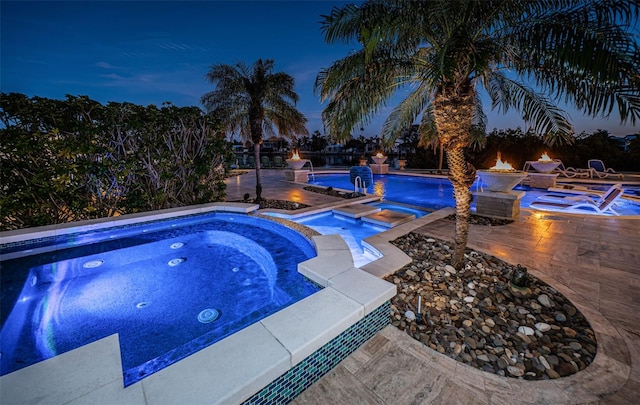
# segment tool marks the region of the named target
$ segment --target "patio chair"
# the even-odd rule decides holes
[[[592,169],[576,169],[572,167],[565,167],[562,161],[558,159],[554,159],[554,161],[559,162],[559,166],[551,172],[554,173],[558,173],[563,176],[569,178],[588,178],[592,177]]]
[[[603,179],[611,177],[622,179],[624,177],[622,173],[619,173],[614,170],[610,168],[606,168],[602,160],[594,159],[590,159],[588,162],[588,167],[598,179]]]
[[[585,191],[579,194],[571,193],[573,194],[567,195],[562,193],[558,194],[546,194],[538,197],[538,200],[546,202],[570,203],[577,202],[591,202],[598,205],[604,202],[616,190],[622,187],[622,183],[615,183],[611,187],[601,194],[595,190],[591,190]]]
[[[569,212],[577,213],[584,212],[583,208],[596,211],[597,213],[602,214],[610,213],[614,215],[619,215],[613,208],[614,203],[623,195],[624,189],[620,188],[616,188],[601,201],[597,202],[592,200],[558,202],[542,201],[535,201],[530,204],[530,208],[538,209],[546,211]]]
[[[278,155],[274,157],[273,162],[273,166],[276,168],[280,168],[284,167],[283,160],[281,156]]]
[[[248,156],[247,161],[247,166],[250,168],[255,168],[255,157],[253,156]]]
[[[261,168],[267,168],[271,167],[271,163],[269,157],[267,156],[262,156],[261,159]]]

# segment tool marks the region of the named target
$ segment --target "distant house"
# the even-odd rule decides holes
[[[277,136],[273,136],[263,141],[261,148],[264,153],[279,152],[286,152],[289,148],[289,144],[287,140],[283,138],[275,137]]]
[[[618,143],[618,144],[622,150],[623,149],[626,153],[629,149],[630,145],[633,140],[637,139],[639,135],[637,134],[631,134],[623,137],[611,136],[609,136],[609,139],[613,140]]]
[[[331,144],[326,147],[326,152],[329,153],[340,153],[344,151],[344,145],[338,144]]]
[[[628,151],[630,146],[631,142],[637,139],[638,139],[639,134],[632,134],[628,135],[623,138],[625,141],[623,149],[626,153]]]

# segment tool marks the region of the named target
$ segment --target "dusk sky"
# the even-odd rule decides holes
[[[309,1],[207,1],[188,2],[168,1],[4,1],[0,2],[1,29],[0,88],[2,92],[19,92],[27,95],[63,99],[66,94],[87,96],[104,104],[110,101],[160,105],[167,100],[178,106],[201,106],[200,97],[214,87],[205,81],[205,75],[212,64],[244,62],[250,65],[259,58],[275,60],[275,70],[287,73],[294,77],[300,100],[297,107],[308,119],[308,131],[323,130],[321,119],[322,105],[313,91],[314,80],[320,69],[345,56],[355,45],[328,45],[324,43],[319,24],[321,14],[329,14],[333,6],[346,4],[335,0]],[[639,131],[630,125],[621,126],[617,115],[608,120],[594,120],[570,109],[576,133],[605,129],[614,135],[624,136]],[[489,118],[488,129],[525,127],[524,122],[515,114],[505,115],[487,111]],[[392,109],[393,103],[363,131],[365,136],[377,135],[384,117]]]

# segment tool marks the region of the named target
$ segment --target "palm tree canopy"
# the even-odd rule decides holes
[[[640,116],[640,49],[632,31],[640,15],[640,0],[371,0],[359,6],[334,7],[329,15],[323,16],[322,31],[327,43],[358,41],[359,48],[318,74],[315,90],[327,104],[323,115],[329,134],[335,138],[344,138],[356,128],[366,123],[385,106],[399,89],[408,89],[403,101],[393,109],[382,127],[382,137],[387,140],[398,137],[404,129],[418,120],[421,136],[434,132],[433,102],[438,96],[464,88],[476,100],[471,125],[484,133],[487,126],[479,91],[484,91],[491,99],[492,107],[504,112],[514,109],[521,112],[536,133],[543,135],[550,144],[563,140],[571,142],[573,130],[567,114],[555,105],[564,102],[589,115],[608,117],[616,108],[621,122],[634,124]]]
[[[234,65],[222,64],[216,64],[212,66],[206,77],[209,82],[215,85],[215,89],[202,97],[202,103],[209,112],[218,116],[228,132],[241,135],[243,139],[249,139],[256,145],[261,144],[265,136],[270,137],[276,135],[288,137],[293,137],[298,134],[308,134],[305,124],[308,120],[294,107],[298,100],[298,96],[294,90],[294,79],[288,74],[281,72],[274,73],[274,61],[258,59],[251,67],[241,62]]]

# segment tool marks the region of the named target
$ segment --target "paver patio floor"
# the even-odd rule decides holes
[[[387,327],[298,397],[293,404],[584,404],[640,404],[640,218],[624,218],[549,214],[523,209],[518,221],[508,225],[491,227],[471,225],[468,246],[495,256],[513,264],[520,264],[528,268],[529,272],[559,290],[583,312],[594,328],[598,341],[598,353],[594,362],[586,369],[569,377],[544,381],[528,381],[496,376],[459,363],[428,348],[391,326]],[[303,185],[284,182],[282,173],[266,171],[263,182],[266,198],[291,199],[313,205],[331,203],[331,198],[302,190]],[[454,222],[441,218],[420,228],[416,232],[444,239],[453,240]],[[229,199],[237,198],[244,192],[254,194],[255,178],[250,175],[227,187]]]

